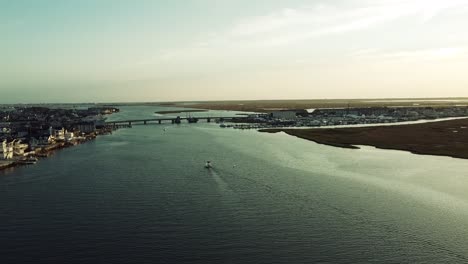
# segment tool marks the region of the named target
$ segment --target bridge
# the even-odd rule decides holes
[[[161,124],[165,122],[173,124],[179,124],[183,121],[187,121],[189,123],[195,123],[201,120],[205,120],[209,123],[213,120],[218,120],[221,122],[227,121],[231,121],[234,119],[239,119],[243,117],[217,117],[211,116],[209,117],[171,117],[159,118],[143,119],[121,120],[111,121],[107,121],[106,124],[108,126],[120,127],[121,126],[131,126],[137,124],[141,124],[145,125],[150,124]]]

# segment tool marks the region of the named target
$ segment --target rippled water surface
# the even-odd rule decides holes
[[[281,134],[269,134],[220,128],[215,124],[196,124],[135,126],[78,146],[60,151],[34,165],[0,173],[0,263],[39,263],[270,263],[468,263],[468,161],[443,157],[421,156],[399,151],[378,150],[370,147],[354,150],[328,147]],[[158,107],[123,107],[122,112],[109,117],[114,120],[130,118],[151,117]],[[210,170],[204,168],[204,160],[213,160],[214,168]],[[210,112],[213,116],[228,113]],[[208,113],[195,113],[202,117]]]

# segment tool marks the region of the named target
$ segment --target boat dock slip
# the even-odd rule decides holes
[[[157,124],[168,123],[177,124],[182,122],[183,121],[187,121],[188,123],[192,123],[191,120],[193,120],[193,117],[168,117],[167,118],[163,118],[141,119],[126,120],[112,121],[108,121],[107,120],[106,125],[111,126],[127,126],[131,127],[132,125],[141,124],[145,125],[150,124]],[[235,118],[235,119],[239,119],[239,117],[196,117],[196,119],[201,120],[206,120],[206,122],[210,122],[213,120],[219,120],[220,122],[229,121],[230,121]]]

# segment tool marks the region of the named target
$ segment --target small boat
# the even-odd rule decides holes
[[[187,119],[189,124],[190,123],[196,123],[200,120],[197,118],[193,117],[189,117]]]
[[[209,169],[213,167],[212,166],[211,161],[206,161],[205,168]]]
[[[25,159],[18,160],[18,163],[23,164],[36,164],[38,160],[36,157],[33,157],[31,156]]]

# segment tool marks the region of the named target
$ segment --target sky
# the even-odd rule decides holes
[[[157,0],[28,0],[0,0],[0,103],[107,102],[282,99],[468,97],[468,0]]]

